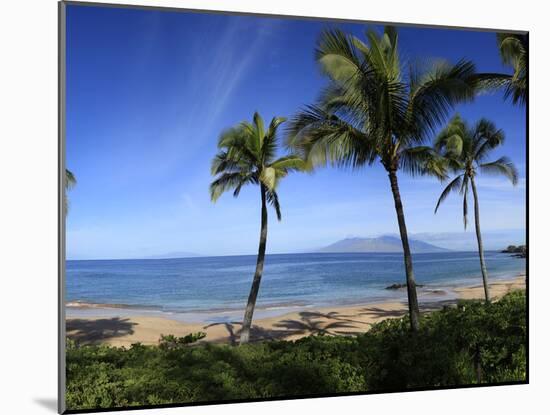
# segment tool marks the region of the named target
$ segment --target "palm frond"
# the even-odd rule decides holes
[[[353,37],[344,33],[340,30],[327,30],[322,33],[315,52],[315,58],[320,64],[322,72],[333,80],[340,83],[346,83],[356,75],[361,67],[361,61],[356,53],[353,42]]]
[[[497,129],[494,123],[486,119],[481,118],[472,129],[470,133],[473,139],[474,144],[473,153],[473,159],[479,163],[485,159],[491,150],[503,144],[505,140],[505,135],[502,129]]]
[[[439,207],[443,201],[447,198],[451,191],[458,191],[460,187],[461,189],[462,183],[462,175],[458,176],[450,182],[449,182],[441,194],[438,200],[435,208],[434,213],[437,213]]]
[[[434,148],[445,156],[456,158],[461,156],[463,152],[464,139],[467,128],[465,123],[457,113],[436,137],[434,143]]]
[[[257,145],[256,143],[258,149],[263,149],[264,145],[265,132],[264,123],[263,119],[258,112],[255,112],[253,116],[253,127],[254,133],[253,135],[257,142]]]
[[[447,170],[446,159],[438,154],[432,147],[426,146],[416,146],[418,147],[407,148],[400,153],[400,168],[414,177],[420,175],[429,175],[437,177],[440,181],[447,177]]]
[[[287,139],[287,146],[292,149],[314,166],[320,166],[328,164],[357,167],[374,162],[376,158],[376,152],[373,141],[368,139],[362,132],[335,115],[317,106],[308,106],[296,115],[289,124]]]
[[[262,164],[269,164],[276,155],[277,147],[277,130],[279,125],[286,121],[286,118],[280,117],[274,117],[271,121],[265,136],[261,141],[262,145]]]
[[[233,160],[234,162],[245,163],[252,165],[257,164],[260,158],[259,150],[255,144],[254,131],[249,123],[243,122],[236,127],[224,130],[220,136],[218,142],[218,148],[227,153],[226,158],[228,160]],[[215,165],[213,161],[211,168],[214,169]]]
[[[211,174],[216,175],[225,172],[239,172],[246,168],[248,160],[244,160],[243,158],[237,157],[235,151],[229,152],[231,151],[222,150],[215,155],[211,163]]]
[[[483,93],[487,92],[491,93],[503,88],[507,88],[510,84],[512,80],[512,75],[507,74],[495,73],[479,73],[474,75],[473,80],[475,82],[478,93]]]
[[[417,136],[422,137],[429,132],[434,132],[438,125],[442,124],[449,112],[456,104],[473,100],[476,90],[476,84],[473,78],[475,74],[475,66],[471,61],[462,60],[453,65],[441,61],[434,63],[431,69],[420,76],[415,76],[416,82],[411,86],[410,101],[410,113],[411,123]]]
[[[497,33],[497,44],[502,62],[515,68],[521,65],[521,59],[526,53],[526,41],[525,36],[507,33]]]
[[[272,167],[266,167],[262,169],[262,170],[259,177],[260,181],[265,185],[268,190],[274,190],[276,186],[277,181],[277,177],[276,170]]]
[[[271,163],[269,166],[277,170],[281,170],[286,172],[291,171],[304,171],[307,167],[305,160],[297,155],[291,154],[286,156],[281,157]]]
[[[388,81],[400,81],[401,73],[398,50],[398,34],[397,29],[393,26],[385,26],[383,35],[380,35],[373,29],[367,31],[367,38],[369,41],[369,52],[364,55],[366,59],[379,73],[383,73]]]
[[[276,192],[272,190],[267,190],[266,193],[266,198],[269,204],[271,204],[275,210],[278,221],[280,221],[282,217],[281,212],[278,196]]]
[[[476,75],[478,85],[478,89],[482,91],[487,90],[503,89],[505,99],[511,99],[513,104],[525,105],[527,100],[527,87],[528,47],[527,36],[518,34],[497,33],[496,37],[498,50],[503,64],[510,66],[513,70],[513,74],[485,73]]]
[[[221,195],[225,192],[232,189],[238,189],[235,196],[237,196],[239,192],[241,187],[252,180],[252,176],[248,174],[244,174],[240,172],[234,173],[223,173],[213,181],[210,185],[210,194],[212,202],[216,202]]]
[[[464,229],[466,229],[468,224],[468,206],[469,184],[469,180],[470,180],[466,173],[464,174],[462,182],[462,185],[460,189],[460,194],[464,195],[463,196],[463,217]]]
[[[77,183],[76,177],[75,176],[69,169],[65,169],[64,186],[64,201],[65,213],[66,215],[69,209],[69,200],[67,195],[67,191],[73,188]]]
[[[77,183],[77,181],[75,175],[69,169],[65,169],[65,187],[67,190],[73,188]]]
[[[519,175],[517,169],[511,160],[507,157],[501,157],[495,161],[481,164],[480,163],[479,167],[483,173],[500,175],[504,175],[506,177],[511,181],[514,186],[518,183],[518,177]]]

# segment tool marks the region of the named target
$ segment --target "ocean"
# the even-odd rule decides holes
[[[161,313],[186,321],[222,321],[240,317],[246,302],[255,268],[256,255],[205,257],[173,259],[93,260],[68,260],[66,264],[66,290],[67,316],[72,317],[95,315]],[[406,290],[387,290],[388,285],[406,282],[402,254],[386,253],[351,253],[347,254],[309,253],[305,254],[281,254],[267,255],[257,306],[256,318],[276,315],[302,308],[372,303],[389,300],[406,300]],[[425,285],[419,291],[420,302],[455,298],[454,287],[482,284],[477,252],[418,253],[412,256],[417,284]],[[525,271],[526,261],[500,252],[485,252],[490,281],[511,278]]]

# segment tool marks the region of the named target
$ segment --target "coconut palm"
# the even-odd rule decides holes
[[[479,74],[480,84],[481,89],[490,89],[503,88],[505,99],[511,98],[513,104],[525,105],[527,100],[528,52],[528,40],[526,35],[505,33],[497,33],[497,44],[502,63],[512,68],[514,74],[487,73]]]
[[[301,157],[291,154],[276,159],[277,145],[276,134],[279,126],[286,118],[274,117],[266,131],[263,120],[259,114],[255,113],[253,117],[253,123],[243,122],[237,126],[222,133],[218,144],[219,152],[212,161],[211,174],[216,177],[210,186],[211,199],[215,202],[225,191],[233,190],[233,196],[237,197],[243,186],[251,184],[259,186],[261,199],[261,229],[256,268],[247,304],[240,336],[240,344],[248,342],[255,305],[260,286],[264,263],[266,247],[268,222],[268,216],[267,203],[274,208],[278,220],[282,220],[278,195],[276,191],[279,181],[291,171],[303,169],[304,163]]]
[[[65,190],[64,197],[65,213],[66,215],[68,211],[69,201],[68,203],[67,191],[74,187],[77,183],[75,175],[69,170],[65,168],[65,180],[64,184]]]
[[[408,71],[401,65],[398,47],[398,33],[394,27],[386,27],[381,35],[372,30],[366,31],[367,43],[354,36],[346,34],[339,30],[326,31],[321,35],[315,55],[323,73],[329,78],[329,84],[316,104],[307,106],[295,116],[290,124],[287,142],[290,147],[302,151],[313,165],[323,165],[350,166],[356,168],[372,165],[377,159],[387,171],[394,200],[404,256],[410,319],[412,330],[418,330],[419,313],[415,280],[403,206],[399,189],[397,172],[401,170],[413,175],[428,174],[444,177],[444,170],[436,153],[431,147],[423,145],[427,136],[444,120],[452,106],[458,102],[473,99],[475,91],[474,82],[475,69],[472,63],[463,60],[453,65],[440,61],[424,66],[411,66]]]
[[[514,164],[505,156],[491,162],[486,161],[491,151],[502,144],[505,138],[503,131],[497,128],[492,122],[482,118],[474,126],[470,126],[457,114],[437,137],[434,146],[437,151],[447,159],[449,167],[457,176],[447,184],[438,200],[435,210],[436,214],[441,204],[452,191],[458,191],[463,197],[463,219],[465,230],[468,223],[468,201],[470,187],[474,201],[474,214],[480,264],[486,301],[490,301],[487,271],[484,256],[480,223],[479,202],[476,184],[476,177],[478,172],[503,175],[516,185],[518,180],[518,174]]]

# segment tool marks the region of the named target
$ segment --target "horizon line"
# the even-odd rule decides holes
[[[194,256],[171,257],[163,258],[140,257],[122,258],[82,258],[78,259],[72,258],[67,258],[66,261],[114,261],[137,260],[148,260],[152,261],[159,260],[185,259],[204,258],[234,257],[245,256],[257,256],[256,252],[251,254],[233,254],[211,255],[206,255],[198,254]],[[402,255],[403,251],[396,251],[392,252],[384,251],[356,252],[337,252],[315,251],[305,251],[301,252],[290,252],[266,253],[266,256],[283,255],[293,255],[316,254],[328,255],[341,254],[398,254]],[[477,252],[477,249],[465,250],[460,250],[446,249],[446,252],[435,251],[431,252],[412,252],[413,255],[426,254],[466,253]],[[484,252],[501,252],[505,247],[501,249],[485,249]],[[521,245],[526,245],[526,243],[522,243]]]

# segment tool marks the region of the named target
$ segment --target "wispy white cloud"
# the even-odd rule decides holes
[[[219,123],[226,109],[230,108],[239,87],[253,68],[259,61],[258,57],[267,46],[279,28],[285,22],[276,20],[267,20],[259,24],[248,22],[235,18],[227,23],[222,35],[213,42],[204,38],[193,38],[193,65],[186,70],[184,77],[176,88],[180,90],[179,98],[171,104],[178,115],[178,121],[161,130],[156,138],[158,153],[163,162],[155,162],[160,174],[168,172],[183,161],[191,159],[225,127]],[[247,47],[242,46],[245,39],[251,39]],[[155,160],[150,154],[150,159]],[[185,148],[181,147],[185,142]]]
[[[478,187],[490,190],[503,191],[510,191],[525,190],[526,186],[526,178],[519,178],[518,183],[514,186],[509,180],[505,178],[487,177],[479,176],[477,179]]]

